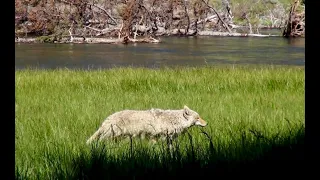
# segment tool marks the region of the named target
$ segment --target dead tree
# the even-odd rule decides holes
[[[211,19],[213,19],[217,16],[216,15],[208,17],[207,18],[207,14],[210,9],[200,0],[195,0],[192,5],[194,18],[193,22],[190,24],[190,28],[195,30],[193,32],[193,33],[189,35],[195,35],[198,33],[198,29],[200,29],[204,30],[205,24],[205,23]],[[199,27],[200,24],[202,24],[202,27]]]
[[[187,35],[189,31],[190,23],[190,18],[188,13],[188,9],[187,2],[186,0],[182,0],[183,2],[184,9],[185,13],[185,17],[187,18],[187,24],[185,30],[185,35]]]
[[[246,20],[248,24],[249,28],[249,33],[251,34],[254,32],[252,30],[252,26],[248,17],[248,15],[246,12],[242,14],[241,18]]]
[[[208,3],[203,0],[201,1],[206,4],[209,8],[213,10],[218,17],[221,22],[222,22],[223,26],[227,29],[229,33],[233,33],[232,32],[229,27],[228,24],[226,24],[224,20],[223,20],[219,14],[215,9],[216,8],[214,8],[208,4]]]
[[[304,36],[305,30],[305,14],[304,12],[300,13],[297,12],[297,7],[299,6],[300,2],[300,0],[295,0],[290,10],[289,15],[288,22],[287,20],[286,26],[283,32],[283,36],[286,37],[293,37]]]
[[[223,10],[224,13],[225,21],[227,21],[227,24],[233,24],[233,15],[231,10],[230,1],[231,0],[222,0],[222,4],[224,8],[224,12]]]

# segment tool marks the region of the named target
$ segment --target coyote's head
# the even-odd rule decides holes
[[[185,105],[184,108],[183,116],[192,124],[190,125],[196,125],[201,126],[203,127],[207,125],[207,122],[202,119],[197,112],[194,111],[189,108]]]

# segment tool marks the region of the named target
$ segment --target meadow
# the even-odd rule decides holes
[[[49,70],[28,69],[15,71],[15,108],[15,141],[16,179],[99,179],[113,179],[120,176],[129,179],[159,179],[176,176],[200,176],[204,175],[214,177],[236,173],[248,176],[256,172],[266,175],[276,173],[292,173],[302,169],[304,156],[305,96],[305,67],[279,66],[237,66],[209,67],[185,67],[152,69],[138,68],[116,68],[105,70],[71,70],[67,69]],[[174,149],[170,153],[165,142],[151,148],[147,141],[136,139],[125,139],[119,143],[111,141],[89,146],[85,142],[98,128],[106,117],[115,112],[126,109],[135,109],[140,110],[153,108],[172,109],[182,109],[184,105],[198,112],[203,119],[209,123],[205,128],[193,127],[174,141]]]

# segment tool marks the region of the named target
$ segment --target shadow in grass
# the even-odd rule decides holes
[[[286,177],[304,172],[303,166],[304,160],[304,140],[305,134],[304,125],[285,135],[280,136],[279,133],[273,137],[269,138],[264,137],[262,133],[256,130],[242,130],[242,139],[228,147],[223,147],[215,146],[210,135],[205,131],[200,132],[208,139],[207,146],[200,148],[196,146],[191,135],[187,133],[189,141],[187,146],[180,146],[178,141],[173,141],[173,147],[170,151],[167,144],[161,144],[161,152],[155,153],[152,148],[140,146],[133,147],[131,139],[131,145],[125,151],[120,158],[113,155],[107,151],[107,146],[101,143],[93,145],[90,152],[83,150],[73,157],[68,166],[60,166],[58,160],[52,160],[51,165],[52,170],[49,176],[53,179],[116,179],[120,178],[131,179],[169,179],[185,177],[199,177],[203,176],[215,178],[220,177],[224,178],[235,175],[238,177],[243,176],[247,177],[252,176],[272,176],[285,173]],[[17,169],[16,174],[16,179],[24,179],[21,172]]]

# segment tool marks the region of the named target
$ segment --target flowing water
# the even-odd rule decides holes
[[[263,37],[161,37],[162,42],[158,44],[144,43],[123,45],[125,44],[30,44],[16,43],[15,48],[15,69],[21,69],[28,68],[53,69],[57,68],[86,69],[107,68],[128,66],[157,68],[164,66],[194,66],[224,64],[256,64],[279,65],[286,65],[305,66],[305,38]]]

